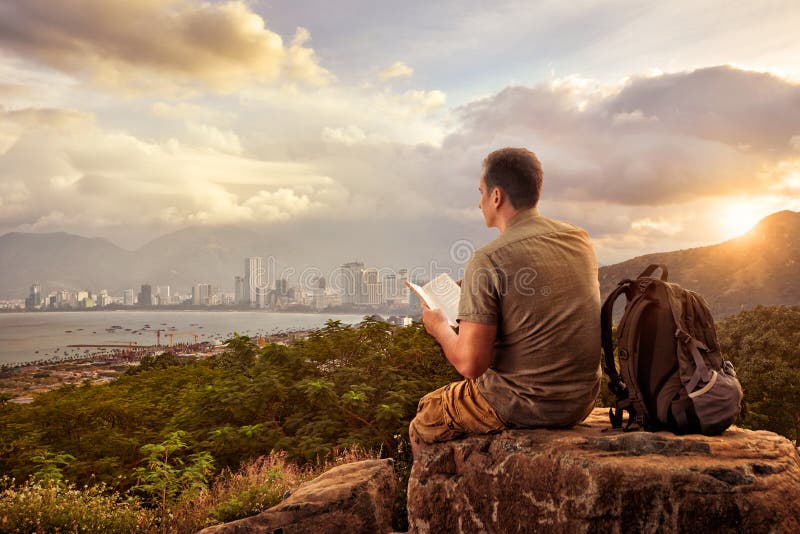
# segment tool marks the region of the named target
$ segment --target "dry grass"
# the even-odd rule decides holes
[[[300,467],[288,461],[285,452],[274,452],[245,463],[237,471],[225,470],[218,476],[210,487],[191,499],[179,501],[173,510],[171,517],[169,530],[173,532],[195,532],[204,527],[255,515],[277,504],[303,483],[338,465],[369,459],[380,458],[380,452],[371,452],[355,447],[338,451],[322,460],[317,467]]]

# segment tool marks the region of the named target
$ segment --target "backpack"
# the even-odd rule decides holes
[[[609,388],[616,397],[615,407],[608,410],[612,427],[621,428],[625,410],[629,413],[626,430],[631,430],[632,424],[646,430],[669,430],[679,434],[698,433],[709,435],[720,434],[735,421],[741,410],[742,390],[731,362],[722,359],[714,323],[708,304],[699,294],[667,281],[668,271],[666,265],[650,265],[635,280],[623,279],[606,299],[601,310],[602,345],[604,356],[604,371],[609,380]],[[617,329],[617,336],[620,370],[615,365],[612,329],[612,310],[615,302],[623,293],[628,301]],[[650,276],[659,267],[661,271],[661,279]]]

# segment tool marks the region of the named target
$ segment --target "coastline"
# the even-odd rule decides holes
[[[128,368],[137,366],[143,357],[170,352],[170,347],[162,345],[130,347],[129,350],[119,350],[77,358],[51,359],[46,361],[24,362],[16,364],[4,364],[0,366],[0,404],[7,402],[14,404],[28,404],[34,401],[36,395],[57,389],[65,385],[90,383],[94,385],[111,382],[124,373]],[[194,344],[176,344],[171,349],[176,355],[186,358],[203,358],[223,352],[226,348],[224,344],[216,345],[206,342]],[[254,338],[257,345],[261,347],[268,343],[274,343],[288,345],[309,335],[315,329],[304,329],[280,332]]]
[[[238,334],[256,337],[323,327],[327,320],[336,320],[346,324],[357,324],[365,317],[360,314],[337,314],[277,313],[267,310],[227,310],[223,312],[189,310],[127,310],[113,311],[99,310],[88,313],[71,313],[54,310],[47,312],[0,314],[0,365],[16,366],[22,363],[53,363],[67,358],[74,359],[110,353],[117,349],[136,347],[205,342],[218,344]]]

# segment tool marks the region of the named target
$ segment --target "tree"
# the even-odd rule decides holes
[[[160,443],[144,445],[141,450],[144,455],[145,466],[138,467],[134,470],[139,483],[133,488],[144,495],[159,510],[163,532],[171,505],[179,495],[184,495],[188,492],[198,491],[206,487],[208,477],[213,471],[213,457],[206,451],[190,455],[187,462],[177,454],[187,448],[184,440],[186,432],[179,430],[168,434],[166,440]]]
[[[726,319],[719,324],[718,333],[723,356],[733,362],[745,394],[745,415],[740,424],[751,428],[771,430],[794,440],[800,439],[800,307],[778,306],[759,306]]]
[[[44,450],[30,458],[35,465],[33,480],[43,484],[56,484],[60,486],[64,486],[64,477],[62,469],[67,466],[76,459],[72,454],[60,453],[57,454]]]

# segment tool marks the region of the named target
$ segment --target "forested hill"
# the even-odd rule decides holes
[[[601,267],[599,273],[601,293],[604,299],[621,279],[635,277],[650,264],[666,264],[669,270],[669,279],[697,292],[704,296],[712,307],[715,317],[724,317],[755,306],[777,304],[800,305],[800,284],[796,283],[800,275],[800,213],[787,210],[775,213],[761,220],[751,231],[740,237],[715,245],[691,249],[644,255],[613,265]]]

